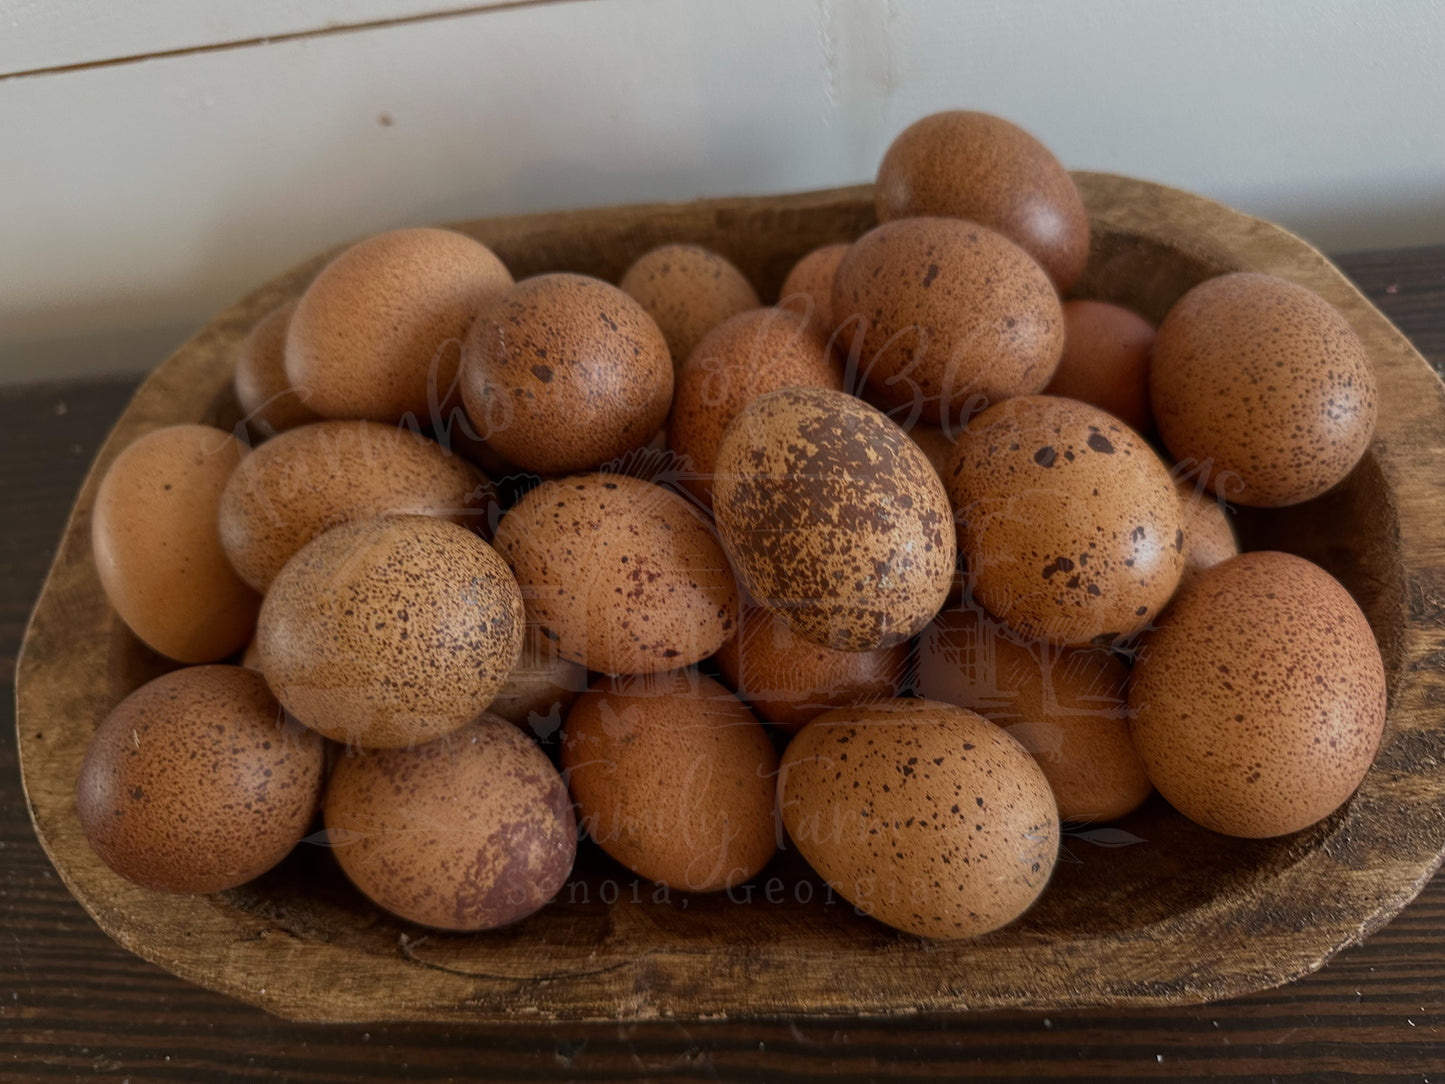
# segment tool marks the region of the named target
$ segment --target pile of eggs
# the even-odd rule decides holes
[[[616,286],[582,274],[548,273],[520,281],[481,243],[444,229],[406,229],[363,240],[326,265],[300,298],[257,324],[238,355],[235,387],[253,437],[195,424],[156,429],[121,452],[100,484],[92,518],[95,561],[110,604],[140,640],[181,665],[119,703],[95,732],[78,778],[78,817],[96,853],[126,879],[162,890],[209,893],[250,881],[284,858],[321,818],[337,862],[363,894],[403,919],[448,931],[493,929],[543,908],[567,881],[583,837],[638,876],[686,893],[728,890],[757,876],[780,848],[794,847],[839,896],[893,928],[940,939],[981,935],[1019,917],[1050,882],[1063,823],[1124,817],[1154,792],[1213,832],[1259,838],[1305,829],[1345,803],[1371,764],[1385,721],[1385,671],[1368,623],[1345,589],[1317,565],[1283,552],[1239,552],[1226,503],[1283,508],[1322,494],[1348,475],[1369,444],[1376,410],[1374,378],[1360,341],[1330,304],[1296,284],[1260,273],[1223,274],[1187,292],[1157,328],[1118,305],[1071,297],[1089,255],[1088,217],[1070,176],[1041,144],[1003,119],[957,111],[919,120],[890,146],[877,176],[877,228],[802,257],[771,307],[721,254],[679,243],[646,253]]]

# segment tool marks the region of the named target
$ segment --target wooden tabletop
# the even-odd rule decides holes
[[[0,1080],[63,1079],[473,1079],[486,1074],[525,1079],[790,1079],[819,1073],[850,1080],[897,1075],[1101,1079],[1135,1076],[1330,1079],[1358,1074],[1414,1081],[1445,1080],[1445,875],[1438,876],[1398,918],[1363,944],[1343,952],[1318,973],[1280,990],[1215,1005],[1135,1012],[997,1013],[868,1021],[781,1020],[741,1023],[594,1025],[493,1029],[399,1025],[373,1027],[292,1025],[176,979],[113,944],[68,895],[34,838],[21,790],[15,754],[13,679],[19,640],[73,498],[97,446],[137,383],[132,378],[0,389],[0,675],[7,687],[0,716]],[[1440,371],[1445,371],[1445,246],[1341,256],[1337,262]]]

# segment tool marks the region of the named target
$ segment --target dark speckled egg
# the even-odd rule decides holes
[[[780,816],[794,845],[833,889],[863,912],[897,929],[927,937],[955,940],[984,934],[1011,922],[1029,908],[1046,887],[1059,853],[1060,823],[1048,781],[1030,753],[1003,730],[968,709],[926,700],[891,700],[865,707],[836,709],[819,716],[796,735],[783,755],[778,782]]]
[[[846,393],[820,388],[785,388],[754,399],[728,427],[719,450],[714,487],[714,508],[722,542],[748,592],[804,639],[843,651],[871,651],[907,639],[926,625],[946,601],[954,570],[956,544],[948,498],[936,471],[916,443],[880,412]]]
[[[1228,835],[1259,838],[1296,832],[1328,816],[1351,796],[1372,763],[1385,724],[1386,690],[1383,663],[1368,621],[1344,587],[1320,567],[1291,554],[1263,551],[1239,555],[1193,575],[1142,643],[1129,686],[1132,736],[1154,784],[1177,809],[1203,826]]]
[[[1021,635],[1067,645],[1112,641],[1143,628],[1169,600],[1184,570],[1182,508],[1167,468],[1150,446],[1123,422],[1089,404],[1047,396],[1029,396],[998,403],[975,418],[959,438],[947,485],[958,519],[959,542],[975,595],[987,610]]]
[[[259,672],[234,666],[206,665],[171,672],[140,687],[118,704],[95,731],[83,759],[77,786],[77,810],[82,829],[97,854],[115,871],[137,884],[169,891],[207,893],[234,887],[256,878],[282,860],[305,834],[317,807],[323,782],[324,744],[320,737],[286,717]]]
[[[1150,360],[1149,383],[1152,408],[1161,439],[1181,465],[1205,478],[1209,489],[1228,500],[1260,508],[1297,504],[1329,490],[1352,470],[1370,443],[1377,412],[1376,380],[1363,345],[1341,313],[1316,293],[1284,279],[1259,273],[1237,273],[1210,278],[1184,295],[1162,322]]]
[[[555,768],[531,740],[506,721],[486,713],[459,732],[412,748],[356,752],[340,758],[331,776],[324,805],[326,827],[337,860],[351,881],[376,904],[407,920],[439,929],[466,931],[490,929],[523,919],[545,905],[567,881],[576,854],[576,822],[568,792]]]

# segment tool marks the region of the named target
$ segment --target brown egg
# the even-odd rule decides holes
[[[883,156],[876,179],[875,200],[879,221],[922,215],[939,215],[970,220],[1000,232],[1022,247],[1046,269],[1061,293],[1069,291],[1083,274],[1089,251],[1089,223],[1083,201],[1068,172],[1046,147],[1030,134],[1002,118],[979,112],[945,111],[922,118],[898,135]]]
[[[923,627],[943,606],[954,570],[956,548],[951,512],[941,481],[918,446],[879,411],[845,393],[822,388],[786,388],[751,401],[727,430],[719,451],[714,491],[716,520],[723,545],[747,591],[804,639],[839,650],[870,651],[906,640]]]
[[[605,678],[596,682],[574,705],[565,724],[560,760],[586,831],[608,854],[638,875],[688,893],[728,889],[749,880],[764,867],[776,851],[774,791],[778,757],[767,734],[745,706],[720,684],[689,669],[621,682]]]
[[[760,301],[750,282],[733,264],[716,252],[695,244],[666,244],[651,250],[633,263],[619,282],[619,288],[636,300],[653,319],[665,338],[675,368],[681,367],[708,331],[737,313],[758,307]]]
[[[779,811],[787,832],[803,856],[837,893],[880,922],[920,936],[944,939],[975,937],[1006,925],[1027,910],[1047,884],[1059,851],[1060,824],[1047,780],[1029,752],[1000,729],[969,710],[925,700],[895,700],[865,707],[836,709],[819,716],[795,736],[785,752],[778,779]]]
[[[1151,358],[1149,376],[1152,408],[1162,440],[1180,464],[1204,477],[1210,490],[1231,501],[1260,508],[1294,505],[1324,492],[1346,477],[1364,453],[1372,436],[1377,411],[1376,382],[1368,354],[1347,321],[1329,303],[1306,288],[1275,276],[1238,272],[1210,279],[1186,293],[1163,320]]]
[[[972,222],[946,218],[906,218],[877,227],[858,240],[843,259],[833,280],[832,315],[840,324],[852,318],[860,321],[859,368],[871,395],[886,406],[908,411],[927,422],[958,421],[990,401],[1042,391],[1053,375],[1063,348],[1064,328],[1059,299],[1046,274],[1027,253],[1001,235]]]
[[[1065,332],[1062,358],[1045,394],[1077,399],[1102,408],[1143,434],[1153,429],[1148,390],[1148,358],[1156,332],[1150,323],[1126,308],[1099,301],[1073,300],[1062,303]]]
[[[320,737],[287,719],[259,673],[236,666],[206,665],[172,671],[140,687],[119,703],[94,732],[81,765],[76,792],[78,820],[91,846],[106,864],[129,881],[151,888],[180,892],[211,893],[249,882],[279,863],[304,836],[317,808],[323,784],[324,744]]]
[[[673,366],[662,333],[641,305],[617,287],[588,276],[558,273],[535,276],[518,284],[474,322],[464,342],[461,387],[467,414],[494,452],[523,468],[547,476],[593,468],[646,443],[664,425],[673,392]]]
[[[1030,396],[1003,401],[976,417],[960,437],[948,488],[958,519],[959,546],[969,570],[975,596],[989,612],[1026,638],[1066,645],[1109,642],[1145,627],[1170,599],[1184,569],[1182,510],[1167,468],[1143,438],[1112,416],[1086,403],[1046,396]]]
[[[956,453],[956,430],[948,430],[939,426],[929,425],[920,421],[905,429],[908,434],[920,448],[942,478],[946,477],[952,466],[953,458]]]
[[[228,478],[246,454],[246,448],[229,433],[204,425],[179,425],[153,431],[127,447],[111,464],[97,490],[91,527],[94,560],[106,596],[125,624],[152,649],[184,663],[201,663],[222,659],[241,649],[252,634],[261,600],[234,572],[224,553],[217,528],[218,507]]]
[[[1327,817],[1351,796],[1371,765],[1385,725],[1386,689],[1383,663],[1368,621],[1344,587],[1318,566],[1292,555],[1267,551],[1242,554],[1194,575],[1142,643],[1129,688],[1133,738],[1156,788],[1184,815],[1215,832],[1254,839],[1296,832]]]
[[[1181,501],[1184,536],[1184,569],[1181,583],[1194,574],[1238,554],[1240,550],[1231,520],[1221,499],[1207,492],[1195,478],[1178,478],[1175,484]]]
[[[1057,648],[1044,641],[1024,641],[976,607],[967,605],[945,611],[919,636],[917,692],[921,696],[974,710],[1005,730],[1035,756],[1051,786],[1061,820],[1091,822],[1114,820],[1136,809],[1154,789],[1129,735],[1126,700],[1129,669],[1118,657],[1100,648]]]
[[[476,931],[507,925],[534,913],[551,900],[569,877],[576,851],[576,821],[566,788],[554,767],[532,741],[506,721],[486,713],[460,731],[413,748],[355,752],[339,759],[330,779],[324,805],[326,827],[337,861],[354,884],[376,904],[406,920],[445,930]]]
[[[763,720],[793,731],[827,709],[898,696],[905,680],[909,653],[907,641],[869,652],[837,651],[797,637],[782,620],[760,606],[752,605],[743,608],[738,635],[726,642],[716,656],[719,669],[736,692]]]
[[[332,740],[367,747],[397,747],[430,740],[460,729],[488,707],[521,656],[525,617],[521,593],[499,555],[470,531],[444,520],[422,516],[387,516],[339,526],[323,533],[299,550],[273,581],[262,608],[257,635],[261,669],[282,704],[300,720]]]
[[[832,336],[837,326],[832,316],[832,287],[837,268],[851,246],[846,241],[820,247],[803,256],[789,272],[780,289],[778,307],[798,312],[804,316],[815,331],[827,338]]]
[[[218,519],[222,544],[234,568],[252,587],[264,592],[290,557],[314,537],[333,526],[385,514],[433,515],[473,527],[485,535],[500,514],[495,490],[488,478],[460,456],[449,454],[435,442],[405,429],[362,420],[315,423],[284,433],[257,448],[230,477],[221,500]]]
[[[302,296],[291,319],[286,344],[286,377],[311,409],[324,416],[393,422],[410,415],[424,425],[439,411],[456,383],[460,341],[481,308],[511,285],[511,275],[485,245],[453,231],[417,227],[379,234],[351,246],[323,269]]]
[[[701,341],[679,373],[667,434],[668,446],[689,465],[679,481],[707,507],[712,506],[712,479],[719,444],[728,425],[749,401],[767,392],[789,386],[814,386],[843,390],[843,369],[824,337],[814,332],[801,314],[777,308],[761,308],[736,315],[714,329]]]
[[[624,475],[592,474],[545,481],[522,497],[502,518],[494,542],[520,583],[532,619],[555,644],[558,655],[594,670],[614,674],[646,673],[688,666],[713,654],[734,631],[738,602],[735,578],[708,522],[687,500],[659,486]]]
[[[285,374],[285,346],[287,333],[296,302],[290,302],[271,311],[254,326],[238,348],[234,378],[234,388],[238,403],[253,431],[265,438],[294,427],[319,420],[320,416],[306,406],[304,397],[291,387]]]
[[[541,739],[546,739],[560,728],[568,709],[588,684],[588,674],[584,667],[563,657],[558,653],[555,641],[548,637],[538,625],[529,623],[526,629],[521,657],[488,709],[489,713],[506,720]]]

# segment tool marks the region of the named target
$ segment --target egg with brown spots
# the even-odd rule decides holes
[[[1208,492],[1196,478],[1176,478],[1176,489],[1180,498],[1183,511],[1184,551],[1184,569],[1181,582],[1196,573],[1238,554],[1240,549],[1231,518],[1223,500]]]
[[[324,532],[296,553],[272,582],[258,621],[257,646],[261,670],[282,704],[302,722],[335,741],[367,747],[398,747],[426,741],[460,729],[487,708],[515,666],[522,649],[526,613],[517,583],[498,554],[469,530],[444,520],[422,516],[386,516],[343,525]]]
[[[681,367],[704,336],[713,328],[738,313],[758,307],[759,299],[749,280],[731,263],[718,253],[696,244],[664,244],[643,255],[628,268],[618,285],[650,314],[665,338],[675,368]]]
[[[843,367],[823,336],[814,331],[801,314],[778,308],[758,308],[734,316],[707,334],[679,372],[666,443],[688,465],[679,482],[709,508],[712,503],[712,479],[721,438],[728,425],[748,402],[766,392],[789,386],[814,386],[843,390]]]
[[[1149,372],[1151,403],[1161,439],[1181,466],[1202,476],[1212,491],[1230,501],[1258,508],[1295,505],[1327,491],[1349,474],[1369,445],[1377,414],[1376,381],[1368,355],[1349,323],[1330,303],[1308,289],[1276,276],[1243,272],[1210,278],[1185,294],[1167,314],[1154,345]]]
[[[1149,404],[1148,377],[1149,352],[1155,338],[1155,327],[1131,310],[1105,302],[1088,300],[1072,300],[1062,303],[1065,332],[1062,358],[1044,394],[1078,399],[1108,411],[1142,434],[1154,428]]]
[[[598,279],[576,274],[557,273],[534,276],[517,284],[476,319],[463,344],[461,390],[466,413],[479,435],[505,460],[545,476],[590,469],[647,444],[665,423],[673,392],[673,364],[663,334],[644,308],[624,291]]]
[[[842,392],[819,388],[785,388],[754,399],[729,426],[719,450],[714,488],[714,509],[721,539],[745,589],[801,638],[841,651],[871,651],[905,641],[928,623],[944,604],[954,572],[956,545],[951,513],[941,480],[920,448],[896,425],[872,406]]]
[[[767,734],[745,706],[717,681],[686,669],[633,679],[600,679],[573,706],[564,727],[560,758],[586,832],[612,857],[638,875],[685,892],[718,892],[749,880],[765,866],[775,853],[775,788],[778,756]]]
[[[1042,641],[1024,641],[974,605],[945,610],[918,638],[917,692],[921,696],[958,705],[977,712],[1004,729],[1034,755],[1052,788],[1062,821],[1092,822],[1114,820],[1136,809],[1154,790],[1129,734],[1126,699],[1129,668],[1115,655],[1100,648],[1059,648]]]
[[[875,202],[880,222],[918,215],[942,215],[974,221],[1002,233],[1018,244],[1045,268],[1061,292],[1069,292],[1084,272],[1090,245],[1089,223],[1083,200],[1067,170],[1049,150],[1032,135],[1005,119],[982,112],[954,110],[926,116],[899,133],[885,153],[876,177]]]
[[[831,317],[840,324],[855,318],[861,328],[850,346],[858,352],[858,366],[871,398],[901,417],[957,423],[990,401],[1040,392],[1053,376],[1063,350],[1064,326],[1059,299],[1046,274],[1030,256],[1008,239],[976,223],[951,218],[905,218],[883,224],[861,237],[845,255],[834,277]]]
[[[568,791],[553,765],[531,740],[506,721],[486,713],[455,734],[411,748],[353,752],[339,759],[330,779],[324,805],[326,827],[335,858],[351,881],[374,903],[408,921],[453,932],[487,930],[517,922],[540,909],[562,888],[574,864],[577,827]]]
[[[211,893],[246,883],[278,864],[304,836],[317,808],[323,784],[324,744],[320,737],[286,717],[259,672],[234,666],[208,665],[175,670],[136,689],[116,706],[94,732],[81,765],[76,794],[78,819],[88,841],[104,862],[124,878],[147,887],[178,892]]]
[[[780,817],[795,847],[830,886],[862,912],[898,930],[930,938],[957,939],[982,935],[1014,921],[1032,905],[1049,881],[1059,851],[1060,822],[1047,779],[1029,752],[1001,729],[967,709],[927,700],[895,700],[865,707],[835,709],[817,717],[793,738],[782,758],[778,781]]]
[[[820,247],[804,255],[790,270],[783,283],[779,293],[778,307],[797,312],[808,320],[810,326],[826,338],[831,338],[837,327],[832,314],[832,288],[837,269],[851,246],[846,241]]]
[[[96,570],[107,599],[131,631],[151,649],[185,663],[215,662],[240,650],[252,635],[261,598],[235,573],[225,554],[217,526],[218,509],[229,478],[246,455],[246,447],[230,433],[205,425],[177,425],[155,430],[126,447],[108,468],[97,489],[91,525],[91,538]]]
[[[416,228],[377,234],[346,249],[321,271],[299,300],[287,332],[285,370],[288,382],[317,414],[334,418],[363,418],[392,423],[410,415],[424,426],[441,410],[457,381],[461,339],[480,310],[512,284],[510,272],[488,248],[463,234],[444,229]]]
[[[264,591],[290,557],[319,533],[343,523],[385,514],[435,515],[489,533],[493,518],[500,515],[494,486],[482,472],[461,457],[444,451],[438,443],[402,428],[364,421],[327,421],[286,432],[258,447],[229,478],[219,509],[219,530],[227,555],[240,575],[257,590]]]
[[[489,712],[512,723],[540,740],[546,740],[559,729],[567,711],[588,684],[588,674],[584,667],[558,653],[556,642],[537,625],[529,622],[525,633],[522,654],[505,683],[488,708]]]
[[[709,523],[691,503],[670,490],[627,475],[600,473],[545,481],[527,493],[505,514],[496,532],[495,545],[510,566],[524,594],[531,618],[555,644],[560,657],[608,674],[648,673],[690,665],[711,655],[734,633],[739,597],[735,577]]]
[[[975,597],[996,617],[1028,639],[1042,638],[1063,646],[1110,642],[1144,628],[1172,596],[1184,567],[1182,510],[1169,472],[1154,450],[1123,422],[1089,404],[1047,396],[1029,396],[1000,402],[975,418],[960,436],[948,487],[958,521],[958,537]]]
[[[306,396],[291,387],[285,372],[285,344],[291,316],[295,308],[295,301],[272,310],[257,323],[242,342],[237,352],[234,385],[237,401],[250,427],[264,438],[295,427],[319,420],[320,416],[306,405]]]
[[[1156,788],[1184,815],[1211,830],[1235,837],[1265,838],[1299,831],[1327,817],[1350,798],[1371,765],[1385,725],[1386,687],[1382,659],[1368,621],[1344,587],[1320,567],[1290,554],[1264,550],[1240,555],[1193,575],[1141,645],[1129,688],[1133,738]]]

